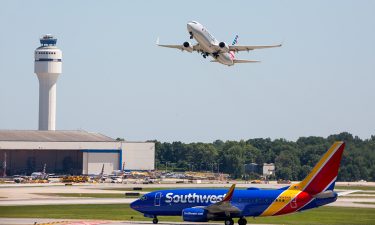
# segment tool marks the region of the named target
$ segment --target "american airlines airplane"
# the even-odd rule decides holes
[[[157,45],[162,47],[175,48],[184,51],[192,52],[195,51],[202,54],[203,57],[212,56],[213,58],[212,62],[217,62],[229,66],[231,66],[237,63],[248,63],[261,62],[256,60],[249,60],[235,59],[235,53],[241,51],[248,51],[258,49],[281,47],[281,44],[277,45],[263,46],[244,46],[236,45],[238,40],[238,36],[237,34],[231,46],[224,42],[220,42],[213,36],[210,33],[203,25],[195,21],[191,21],[187,23],[187,29],[190,35],[190,39],[194,39],[199,43],[193,45],[189,42],[185,42],[181,45],[169,45],[159,44],[159,38],[157,41]]]

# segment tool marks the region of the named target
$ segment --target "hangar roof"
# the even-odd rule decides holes
[[[80,130],[74,131],[51,131],[29,130],[0,130],[0,141],[16,141],[39,142],[116,142],[116,140],[106,136],[98,133],[94,133]]]

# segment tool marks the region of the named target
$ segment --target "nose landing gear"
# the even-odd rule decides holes
[[[152,224],[157,224],[158,222],[158,220],[156,216],[154,217],[152,222],[154,223]]]
[[[193,39],[193,33],[191,32],[189,32],[190,36],[190,39]]]
[[[229,218],[224,221],[224,225],[233,225],[234,223],[233,219],[231,218]]]

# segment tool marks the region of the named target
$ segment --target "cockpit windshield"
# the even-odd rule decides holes
[[[140,199],[142,201],[148,200],[147,199],[147,195],[143,195]]]

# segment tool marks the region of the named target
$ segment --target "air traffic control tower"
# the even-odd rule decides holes
[[[58,78],[62,71],[62,51],[56,47],[57,39],[51,35],[47,34],[40,38],[40,44],[42,45],[35,50],[35,62],[34,71],[37,76],[39,80],[39,130],[56,130],[56,83]]]

